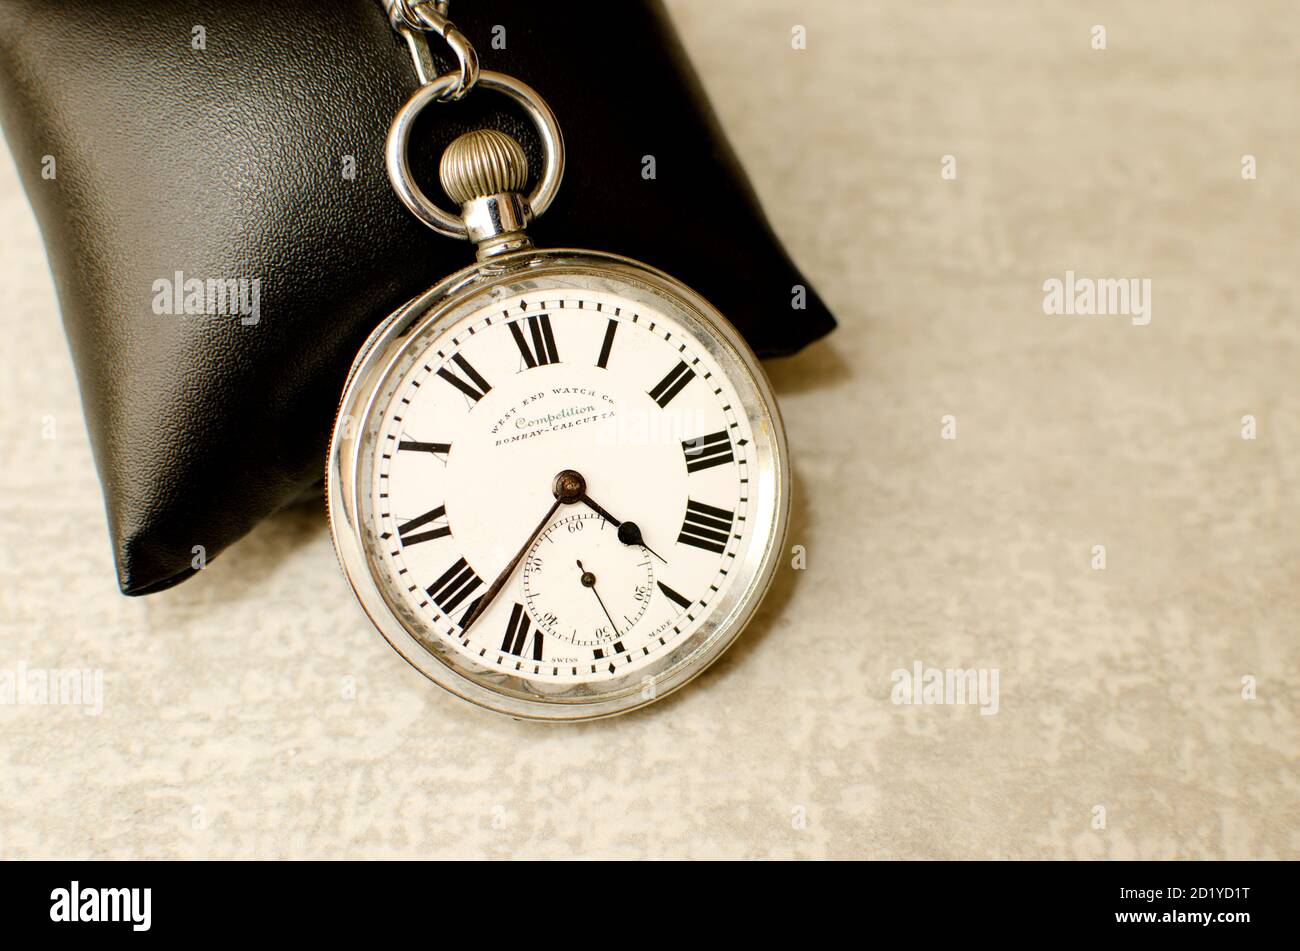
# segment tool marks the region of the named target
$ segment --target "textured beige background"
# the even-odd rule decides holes
[[[1300,614],[1300,334],[1296,324],[1300,14],[1292,3],[898,3],[676,0],[670,6],[777,228],[844,323],[831,340],[771,369],[788,422],[799,492],[791,541],[807,546],[808,570],[783,574],[758,621],[723,661],[689,689],[639,715],[585,726],[549,727],[501,720],[439,694],[368,630],[336,568],[319,510],[282,514],[179,589],[137,601],[117,595],[78,398],[38,235],[7,158],[0,159],[0,610],[0,666],[93,666],[106,670],[107,708],[98,719],[67,708],[0,706],[0,856],[453,856],[1298,857]],[[1044,316],[1041,284],[1069,268],[1088,275],[1152,279],[1153,322]],[[1001,711],[891,705],[890,671],[914,663],[1000,669]],[[808,26],[808,50],[790,50],[791,24]],[[1092,24],[1108,27],[1107,51],[1089,49]],[[1241,180],[1242,154],[1257,155],[1259,180]],[[1259,418],[1258,440],[1239,438],[1243,414]],[[942,155],[957,156],[958,180],[940,180]],[[1092,545],[1107,546],[1108,570],[1089,568]],[[942,415],[957,416],[957,440],[939,439]],[[1241,698],[1242,676],[1257,677],[1258,699]],[[343,678],[358,678],[358,699],[342,699]],[[55,418],[57,439],[41,439],[44,417]],[[1092,828],[1095,805],[1106,807],[1106,829]]]

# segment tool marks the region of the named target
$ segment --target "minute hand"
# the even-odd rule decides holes
[[[665,559],[645,543],[638,525],[633,522],[622,522],[584,493],[579,499],[601,517],[620,530],[618,536],[620,541],[626,545],[637,545],[643,547],[662,562],[667,563]]]
[[[478,599],[462,621],[462,631],[468,631],[473,622],[482,614],[505,585],[536,538],[548,524],[563,502],[558,498],[537,526],[528,536],[519,551],[498,576],[482,597]]]

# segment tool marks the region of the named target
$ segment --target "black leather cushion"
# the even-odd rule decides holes
[[[390,312],[444,275],[472,262],[472,246],[428,232],[400,206],[386,179],[381,152],[389,121],[416,84],[408,51],[374,0],[117,0],[0,0],[0,116],[47,244],[105,496],[121,589],[130,595],[160,590],[191,575],[196,544],[211,558],[269,514],[320,483],[330,424],[350,362],[371,329]],[[538,244],[612,250],[660,267],[694,286],[731,318],[762,356],[789,354],[832,329],[834,321],[811,288],[804,310],[791,310],[792,286],[805,283],[771,232],[658,3],[638,1],[579,8],[519,0],[455,4],[452,19],[479,48],[485,67],[513,74],[537,88],[555,109],[567,138],[568,168],[558,200],[530,231]],[[483,91],[458,104],[430,106],[414,137],[418,179],[437,197],[436,160],[445,144],[468,128],[491,124],[519,137],[537,167],[537,139],[524,116],[497,94]],[[197,278],[260,280],[260,320],[250,327],[235,317],[158,315],[154,283],[178,272]],[[490,45],[497,24],[505,26],[505,50]],[[654,156],[657,178],[643,178],[643,157]],[[54,179],[41,177],[46,154],[56,161]],[[342,175],[346,155],[355,158],[355,178]],[[196,25],[203,28],[206,49],[193,48]]]

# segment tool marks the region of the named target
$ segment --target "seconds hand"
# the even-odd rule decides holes
[[[592,590],[611,625],[613,631],[616,636],[619,634],[616,623],[613,620],[596,588],[596,578],[594,573],[588,571],[583,567],[582,563],[579,559],[576,564],[583,573],[580,580],[584,587],[588,587]]]

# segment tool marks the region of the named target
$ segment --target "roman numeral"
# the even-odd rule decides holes
[[[665,408],[678,393],[694,378],[695,374],[684,361],[680,361],[648,394],[655,400],[661,408]]]
[[[618,322],[611,318],[608,321],[600,353],[596,365],[601,368],[607,368],[608,361],[618,326]]]
[[[449,453],[451,448],[451,444],[432,442],[422,442],[410,440],[401,440],[398,444],[398,451],[406,451],[425,452],[437,455],[445,455]]]
[[[462,556],[436,581],[425,590],[444,615],[450,616],[483,582],[468,565]]]
[[[528,639],[530,620],[523,606],[518,603],[514,603],[501,648],[502,652],[522,658]],[[533,632],[532,643],[532,659],[540,662],[543,658],[543,633],[539,630]]]
[[[445,366],[436,371],[438,375],[462,392],[475,403],[489,392],[493,387],[477,372],[461,354],[454,354],[451,359],[468,378],[468,382],[457,375]]]
[[[723,509],[688,499],[684,523],[677,542],[721,554],[725,551],[731,528],[734,513]]]
[[[689,608],[693,602],[661,581],[657,581],[658,588],[671,600],[677,604],[683,609]]]
[[[553,334],[549,315],[541,314],[512,322],[508,325],[517,346],[528,368],[547,365],[560,362]],[[521,324],[526,324],[531,342],[525,336]]]
[[[445,537],[451,534],[449,526],[445,523],[446,517],[445,506],[441,505],[436,508],[420,516],[405,523],[398,528],[399,537],[404,546],[414,545],[424,541]],[[440,521],[444,524],[436,525],[428,531],[413,533],[418,529],[426,525]]]
[[[733,449],[728,432],[724,430],[716,433],[684,441],[682,444],[686,460],[688,473],[692,473],[734,461]]]

